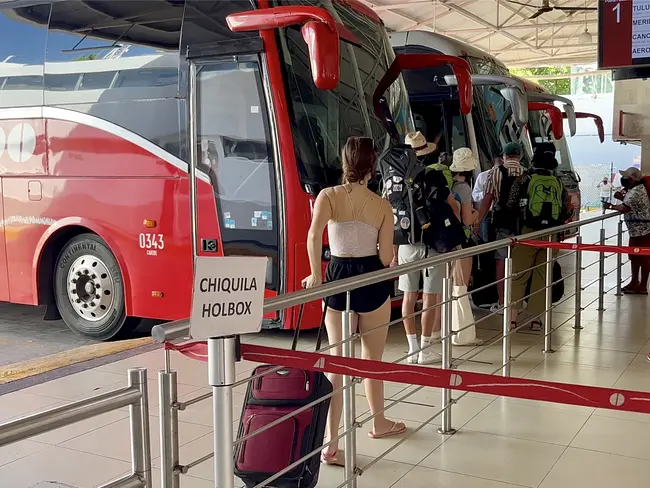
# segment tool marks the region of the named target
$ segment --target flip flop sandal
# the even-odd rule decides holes
[[[321,463],[332,466],[344,467],[344,459],[345,459],[343,450],[337,450],[332,454],[328,455],[321,451]]]
[[[538,332],[542,331],[542,326],[541,322],[537,321],[533,321],[531,324],[531,331]]]
[[[371,439],[378,439],[395,436],[402,434],[406,431],[406,426],[403,422],[399,422],[395,421],[391,427],[387,432],[380,434],[376,434],[373,432],[369,432],[368,435]]]

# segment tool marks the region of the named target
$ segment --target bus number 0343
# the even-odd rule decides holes
[[[140,233],[139,238],[139,244],[140,248],[145,249],[156,249],[160,250],[164,249],[164,239],[162,234]]]

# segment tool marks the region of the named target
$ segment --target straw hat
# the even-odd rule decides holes
[[[469,148],[460,148],[455,150],[453,154],[453,161],[450,167],[451,172],[460,173],[464,172],[473,171],[478,167],[478,162]]]
[[[411,146],[415,151],[417,156],[421,157],[429,154],[435,151],[437,147],[435,143],[428,143],[424,135],[419,131],[406,134],[405,139],[405,144]]]

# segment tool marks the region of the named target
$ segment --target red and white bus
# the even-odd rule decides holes
[[[380,17],[356,0],[234,0],[215,2],[188,0],[105,1],[88,3],[78,0],[11,0],[0,3],[0,214],[0,254],[6,265],[0,268],[0,301],[47,306],[46,319],[62,318],[71,330],[102,341],[133,329],[142,318],[169,320],[187,318],[190,310],[194,255],[267,256],[266,296],[295,291],[309,271],[306,241],[313,202],[320,189],[338,183],[341,176],[340,149],[350,135],[373,136],[379,149],[385,145],[387,128],[401,135],[415,128],[400,70],[450,62],[458,79],[464,110],[471,110],[472,89],[466,62],[446,56],[396,59]],[[296,310],[266,317],[266,327],[293,328],[298,315]],[[318,325],[320,303],[306,306],[303,327]],[[325,236],[322,265],[330,258]]]
[[[340,148],[350,135],[371,135],[381,148],[387,132],[373,110],[371,95],[395,58],[385,28],[377,14],[356,0],[234,0],[219,2],[168,0],[83,2],[79,1],[10,0],[0,3],[0,176],[1,191],[0,301],[47,306],[46,319],[62,318],[76,332],[99,339],[109,339],[136,326],[140,318],[181,319],[189,316],[193,270],[191,205],[198,214],[195,245],[199,255],[262,255],[270,258],[266,280],[267,296],[296,290],[308,272],[306,241],[313,199],[320,189],[340,181]],[[403,83],[399,77],[384,96],[400,131],[411,130],[413,123]],[[267,317],[266,326],[292,328],[298,315],[294,312]],[[305,327],[316,324],[321,304],[315,303],[305,309]],[[187,177],[192,159],[196,161],[196,181]]]

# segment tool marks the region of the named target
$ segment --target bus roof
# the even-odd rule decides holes
[[[510,76],[515,79],[519,81],[524,85],[525,89],[529,92],[546,93],[550,93],[546,88],[539,84],[535,82],[525,78],[513,75]]]
[[[491,62],[502,67],[504,70],[507,69],[497,58],[483,51],[455,39],[439,34],[427,31],[415,30],[406,32],[390,33],[391,42],[394,47],[413,46],[420,46],[432,49],[444,54],[462,57],[471,56],[471,57],[487,59]]]

